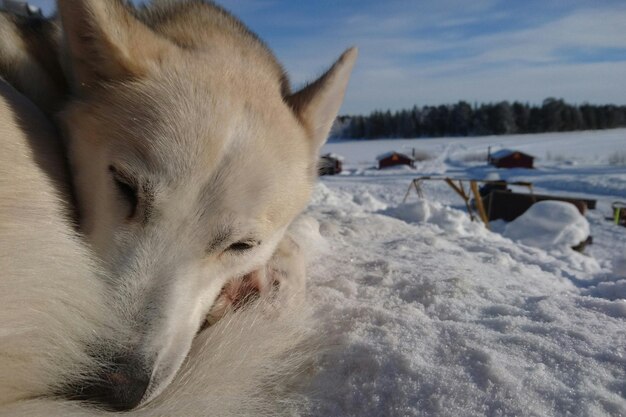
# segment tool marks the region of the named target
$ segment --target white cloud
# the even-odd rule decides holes
[[[445,33],[438,32],[431,37],[411,37],[405,33],[404,18],[397,21],[398,30],[393,30],[394,18],[384,19],[370,31],[359,28],[353,37],[347,26],[334,32],[303,41],[293,50],[286,48],[281,51],[281,57],[288,62],[287,66],[295,75],[294,79],[301,81],[322,63],[329,64],[342,45],[358,44],[362,52],[342,111],[350,113],[370,111],[377,108],[401,108],[419,104],[437,104],[465,99],[469,101],[516,100],[538,102],[551,95],[578,102],[584,101],[626,103],[626,84],[623,80],[626,68],[626,62],[585,62],[576,56],[600,48],[617,48],[626,50],[626,7],[614,10],[580,9],[558,19],[533,27],[459,39],[448,39]],[[418,54],[440,54],[437,59],[411,59]],[[362,15],[359,22],[369,22]],[[475,16],[466,16],[470,21]],[[457,53],[448,53],[453,48]]]

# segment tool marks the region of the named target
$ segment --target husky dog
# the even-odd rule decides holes
[[[201,1],[162,1],[138,10],[119,0],[58,0],[63,54],[71,98],[59,116],[64,136],[83,237],[77,239],[49,173],[56,169],[31,142],[55,142],[45,118],[34,108],[23,110],[16,102],[26,101],[6,83],[2,85],[17,98],[5,99],[0,114],[2,140],[15,150],[1,155],[0,218],[2,286],[0,344],[0,401],[11,401],[57,393],[123,410],[149,403],[143,413],[201,415],[221,409],[205,405],[225,400],[224,415],[231,415],[235,404],[244,408],[257,395],[263,372],[280,372],[289,346],[299,340],[288,319],[276,317],[275,325],[227,318],[197,337],[198,330],[241,305],[241,294],[276,292],[283,297],[302,296],[304,274],[297,239],[285,233],[307,203],[316,175],[317,154],[339,109],[356,56],[356,49],[347,50],[322,78],[294,93],[280,65],[263,43],[232,16],[212,3]],[[10,413],[51,413],[48,402],[26,402],[7,406]],[[249,368],[227,372],[234,356],[249,351]],[[81,414],[84,410],[64,402],[56,402],[57,414]],[[30,133],[23,120],[43,132]]]

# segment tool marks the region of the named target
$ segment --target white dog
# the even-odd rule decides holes
[[[349,49],[322,78],[293,94],[284,73],[270,51],[237,20],[214,4],[199,1],[161,2],[138,11],[118,0],[59,0],[59,6],[72,98],[61,114],[83,238],[75,235],[66,210],[59,172],[64,172],[55,145],[54,131],[38,110],[4,82],[0,126],[5,151],[0,158],[0,236],[2,277],[0,281],[0,397],[6,413],[77,415],[94,412],[84,404],[33,398],[57,395],[89,401],[121,411],[143,405],[137,412],[152,415],[218,415],[278,413],[263,407],[265,399],[278,398],[270,383],[298,366],[303,354],[292,355],[306,333],[298,318],[271,308],[273,300],[302,294],[304,271],[297,239],[284,233],[307,202],[316,174],[317,156],[339,108],[357,52]],[[227,310],[242,307],[244,298],[256,292],[269,294],[262,303],[224,318]],[[196,336],[208,318],[212,327]]]

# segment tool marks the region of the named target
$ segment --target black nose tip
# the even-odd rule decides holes
[[[81,388],[79,393],[75,398],[81,400],[90,402],[115,411],[124,411],[132,409],[138,406],[143,398],[150,381],[150,377],[148,372],[136,362],[126,361],[122,360],[117,362],[101,374],[97,381]]]

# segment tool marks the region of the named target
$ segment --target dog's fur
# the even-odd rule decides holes
[[[17,16],[8,12],[0,11],[0,76],[39,107],[48,117],[60,110],[68,94],[68,87],[59,56],[61,40],[61,29],[56,19],[47,19],[36,16]]]
[[[89,248],[73,232],[52,173],[62,170],[62,162],[48,160],[38,144],[55,143],[54,134],[43,115],[8,85],[0,115],[3,144],[13,151],[1,155],[0,222],[2,253],[2,284],[0,371],[0,399],[9,402],[61,392],[95,400],[85,379],[106,392],[104,400],[119,408],[128,408],[158,397],[142,412],[163,415],[230,415],[236,412],[257,414],[263,411],[258,400],[270,381],[292,365],[284,355],[302,340],[298,320],[275,312],[273,320],[249,320],[263,306],[222,318],[237,293],[248,286],[236,280],[253,280],[261,293],[278,285],[278,293],[264,298],[261,306],[302,295],[304,283],[303,254],[286,230],[307,202],[315,176],[317,155],[339,108],[357,52],[349,49],[324,76],[299,92],[291,93],[286,76],[269,50],[237,20],[213,4],[200,1],[162,2],[138,11],[118,0],[59,0],[71,98],[61,115],[81,223]],[[50,403],[38,401],[12,404],[11,413],[44,412]],[[11,67],[2,75],[31,98],[27,75],[11,79]],[[86,409],[58,401],[59,413],[85,413]],[[193,339],[208,315],[217,324]],[[53,110],[59,97],[37,103],[45,112]],[[34,61],[32,50],[22,62],[28,69]],[[174,383],[160,396],[188,356]],[[102,272],[89,252],[93,248]],[[12,56],[1,50],[0,61]]]

